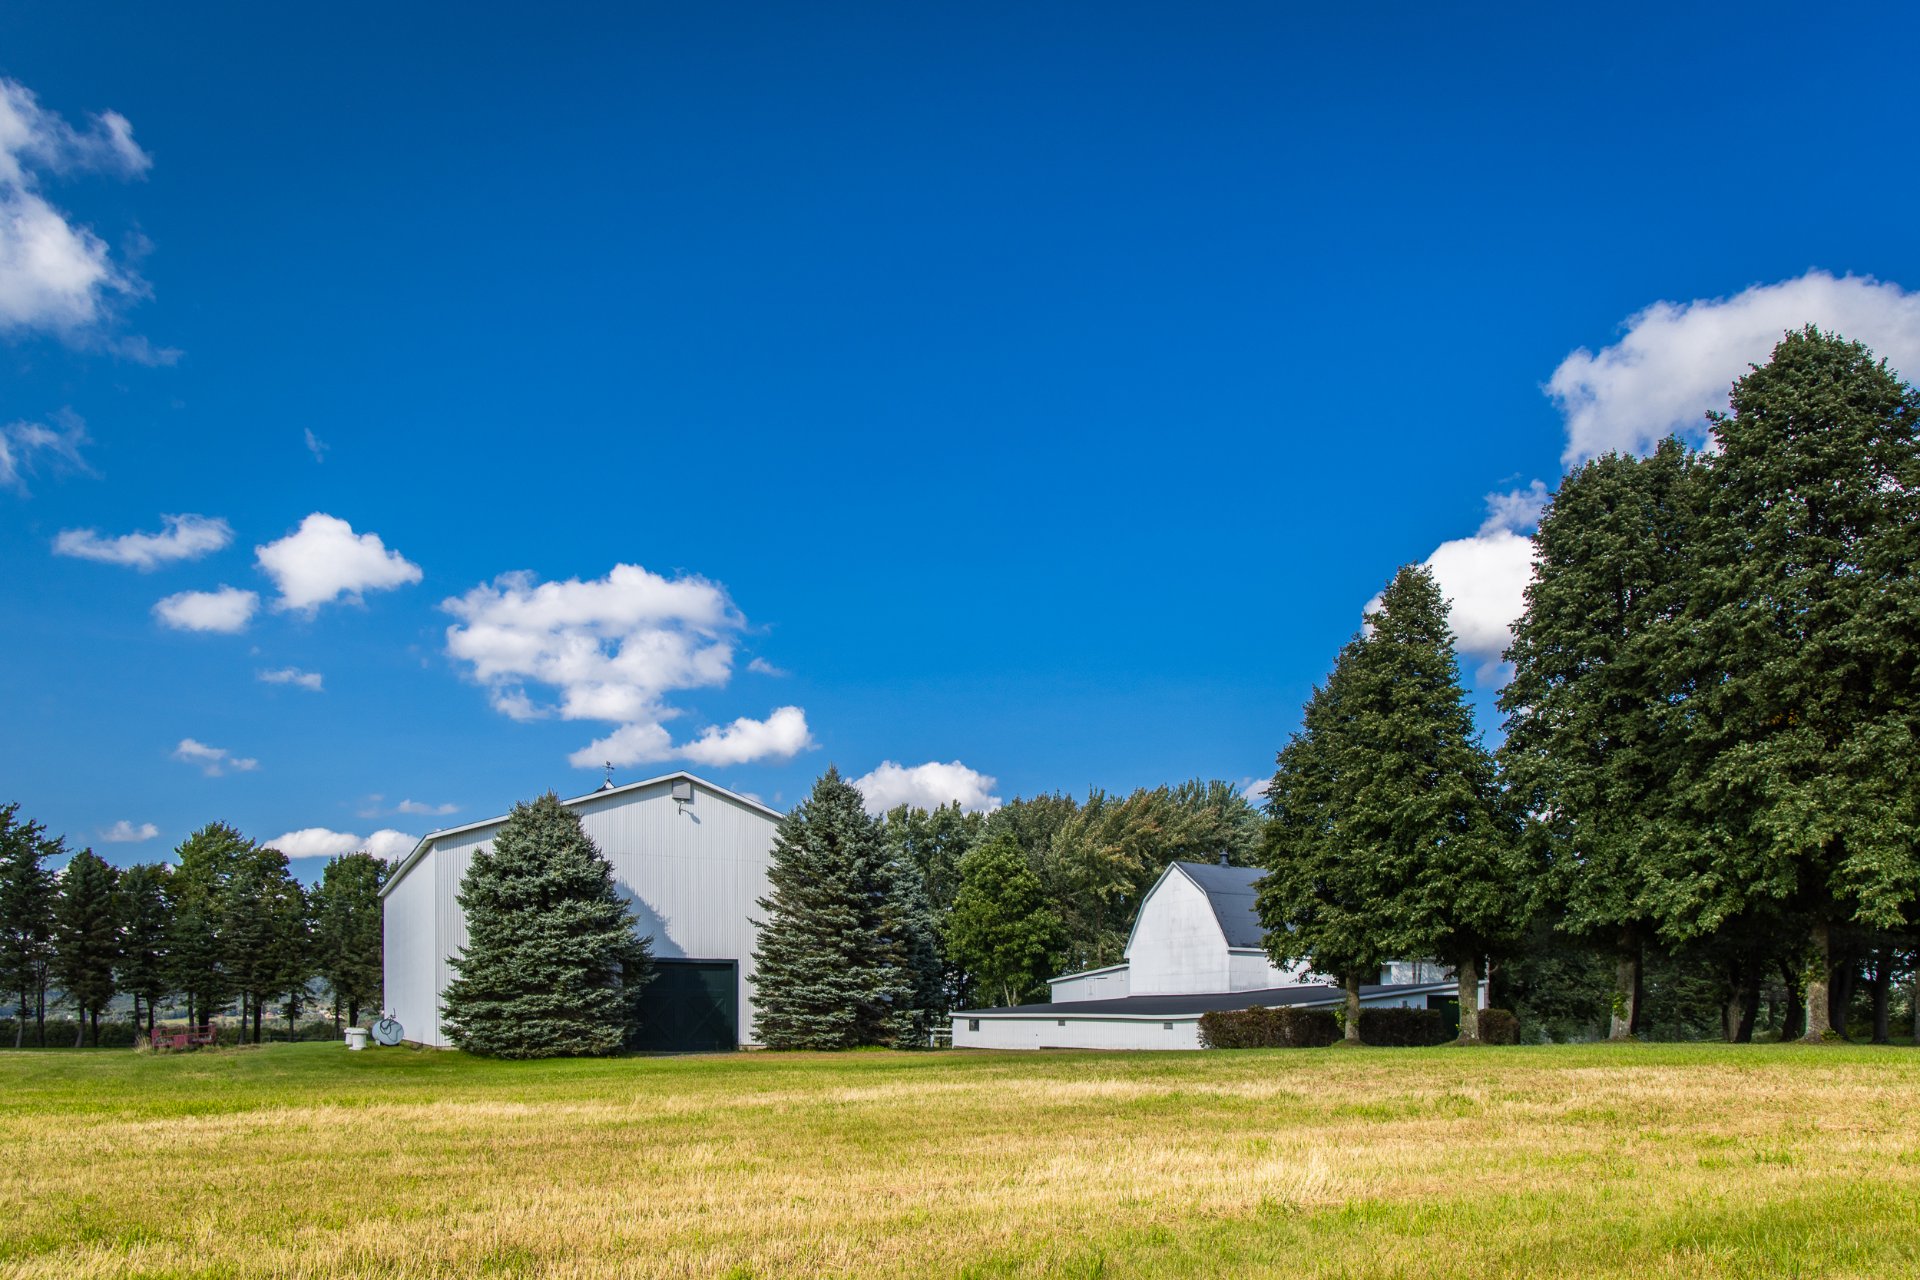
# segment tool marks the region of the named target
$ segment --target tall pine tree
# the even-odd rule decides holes
[[[55,925],[52,977],[76,1012],[75,1047],[79,1047],[83,1033],[90,1027],[94,1044],[99,1045],[99,1017],[116,992],[115,970],[120,958],[120,916],[115,870],[87,848],[72,856],[61,874],[54,915]]]
[[[362,1010],[377,1010],[381,1003],[383,976],[382,910],[379,895],[389,864],[367,852],[358,852],[329,860],[313,893],[315,967],[332,992],[336,1022],[344,1016],[347,1025],[358,1024]]]
[[[1670,437],[1646,459],[1612,453],[1586,463],[1563,480],[1535,535],[1533,576],[1508,657],[1515,670],[1498,703],[1508,716],[1500,764],[1518,805],[1532,816],[1526,838],[1543,846],[1547,893],[1564,932],[1616,959],[1611,1036],[1624,1039],[1639,1029],[1642,958],[1656,923],[1645,897],[1647,859],[1660,834],[1684,737],[1668,656],[1680,641],[1676,626],[1691,596],[1701,490],[1699,471],[1684,446]]]
[[[1907,922],[1920,872],[1920,625],[1920,394],[1859,344],[1811,329],[1786,335],[1769,360],[1734,384],[1729,415],[1716,415],[1697,591],[1686,624],[1697,645],[1685,667],[1695,693],[1687,700],[1688,758],[1678,780],[1687,810],[1648,893],[1667,933],[1677,940],[1707,936],[1761,904],[1785,907],[1808,920],[1807,1037],[1821,1039],[1832,1027],[1829,997],[1837,926],[1892,930]]]
[[[55,878],[46,864],[61,848],[59,841],[47,838],[44,826],[19,816],[17,803],[0,806],[0,975],[10,996],[16,996],[15,1049],[23,1044],[26,1022],[33,1016],[39,1024],[38,1044],[44,1045],[44,996],[53,947]]]
[[[757,993],[756,1037],[771,1048],[824,1049],[903,1043],[902,1031],[913,1026],[920,985],[910,965],[910,921],[903,918],[902,897],[877,823],[866,813],[862,794],[830,766],[805,801],[785,816],[776,832],[769,875],[771,893],[757,902],[762,913],[752,981]]]
[[[505,1058],[605,1055],[619,1051],[638,1027],[638,999],[652,972],[650,939],[637,935],[634,917],[616,889],[611,866],[582,827],[578,815],[551,793],[515,807],[490,844],[475,854],[456,898],[465,914],[469,943],[451,962],[456,974],[444,996],[444,1026],[457,1045],[471,1052]]]
[[[1367,630],[1349,643],[1325,689],[1317,692],[1301,734],[1282,752],[1270,797],[1269,872],[1258,889],[1270,948],[1277,959],[1306,958],[1315,968],[1344,977],[1353,1011],[1358,977],[1391,956],[1432,956],[1451,964],[1459,978],[1461,1039],[1476,1042],[1479,960],[1511,942],[1520,928],[1526,885],[1490,757],[1479,744],[1459,680],[1446,606],[1430,570],[1411,566],[1401,569],[1366,616]]]
[[[159,1003],[170,993],[167,952],[168,916],[166,896],[168,865],[159,863],[130,866],[119,876],[123,933],[118,985],[133,998],[136,1029],[151,1035]]]

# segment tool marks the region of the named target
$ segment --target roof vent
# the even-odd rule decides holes
[[[1223,867],[1230,866],[1229,855],[1229,851],[1222,850],[1219,855],[1219,865]]]

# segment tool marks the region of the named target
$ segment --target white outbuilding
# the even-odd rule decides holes
[[[1255,907],[1256,885],[1263,869],[1177,861],[1169,866],[1142,901],[1121,964],[1063,975],[1050,981],[1048,1003],[957,1011],[952,1020],[954,1047],[1003,1048],[1199,1049],[1199,1020],[1206,1012],[1240,1010],[1256,1006],[1334,1007],[1345,1003],[1342,989],[1300,967],[1273,966],[1263,947],[1264,932]],[[1453,982],[1390,981],[1361,987],[1362,1007],[1441,1007],[1455,991]],[[1429,965],[1404,975],[1389,973],[1382,977],[1441,977]]]
[[[659,1051],[721,1050],[751,1044],[756,901],[769,893],[768,871],[775,830],[782,817],[775,809],[687,773],[679,772],[564,800],[611,864],[618,889],[629,900],[642,933],[651,934],[656,976],[643,995],[641,1047]],[[383,890],[385,999],[410,1040],[435,1047],[449,1043],[441,1027],[441,1000],[453,975],[448,961],[465,947],[468,937],[456,895],[475,851],[490,844],[507,815],[427,834],[397,867]]]

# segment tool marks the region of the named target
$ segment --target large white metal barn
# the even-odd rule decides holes
[[[1267,957],[1254,899],[1261,869],[1186,862],[1171,863],[1143,900],[1126,946],[1124,963],[1051,979],[1048,1003],[957,1011],[952,1020],[952,1042],[956,1047],[999,1048],[1200,1049],[1199,1020],[1206,1012],[1240,1010],[1255,1006],[1335,1007],[1345,1001],[1341,988],[1298,967],[1279,969]],[[1368,1007],[1440,1007],[1456,989],[1450,981],[1393,981],[1361,987],[1361,1005]],[[1414,966],[1411,973],[1383,973],[1384,978],[1437,976],[1432,966]]]
[[[619,891],[628,899],[643,933],[651,934],[656,977],[645,989],[641,1047],[661,1051],[729,1049],[750,1044],[754,1005],[749,979],[754,966],[756,900],[767,894],[770,851],[781,815],[767,806],[681,771],[563,801],[611,863]],[[448,960],[462,951],[469,939],[456,895],[476,850],[489,844],[505,820],[503,816],[427,834],[397,868],[383,890],[385,999],[410,1040],[437,1047],[450,1043],[441,1028],[441,999],[453,975]]]

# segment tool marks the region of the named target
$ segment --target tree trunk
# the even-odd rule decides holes
[[[1783,1042],[1801,1038],[1805,1032],[1804,1006],[1798,976],[1783,963],[1781,967],[1785,997],[1779,1038]]]
[[[96,1008],[92,1011],[90,1020],[91,1026],[91,1035],[94,1048],[98,1049],[100,1045],[99,1025],[100,1019],[100,1010]]]
[[[1609,1039],[1617,1041],[1629,1039],[1633,1036],[1638,1020],[1638,1005],[1641,960],[1642,952],[1637,938],[1631,928],[1622,928],[1619,941],[1619,952],[1615,968],[1615,983],[1614,1006],[1611,1017]]]
[[[1344,1031],[1344,1040],[1348,1044],[1357,1046],[1361,1044],[1361,1015],[1360,976],[1357,972],[1349,971],[1345,976],[1344,984],[1346,1013]]]
[[[1807,981],[1804,1001],[1806,1020],[1804,1040],[1817,1043],[1825,1040],[1832,1029],[1830,1019],[1830,932],[1828,924],[1823,919],[1812,928],[1811,937],[1814,954],[1811,973]]]
[[[1751,1044],[1758,1018],[1760,1003],[1760,993],[1758,976],[1756,974],[1750,977],[1743,999],[1734,1038],[1735,1043]]]
[[[1478,1019],[1479,1003],[1479,986],[1475,956],[1468,954],[1460,959],[1456,967],[1458,986],[1459,1016],[1459,1040],[1461,1044],[1472,1045],[1480,1043]]]
[[[36,994],[36,1021],[37,1047],[46,1048],[46,987],[43,979],[39,984]]]
[[[1882,1045],[1890,1043],[1891,959],[1885,947],[1876,950],[1874,975],[1872,983],[1873,1025],[1872,1043]]]
[[[1857,984],[1858,960],[1854,950],[1849,946],[1829,969],[1832,976],[1829,992],[1829,1024],[1839,1034],[1846,1036],[1852,999]]]
[[[83,1006],[75,1005],[76,1036],[72,1048],[77,1049],[83,1046],[87,1023],[87,1012]]]

